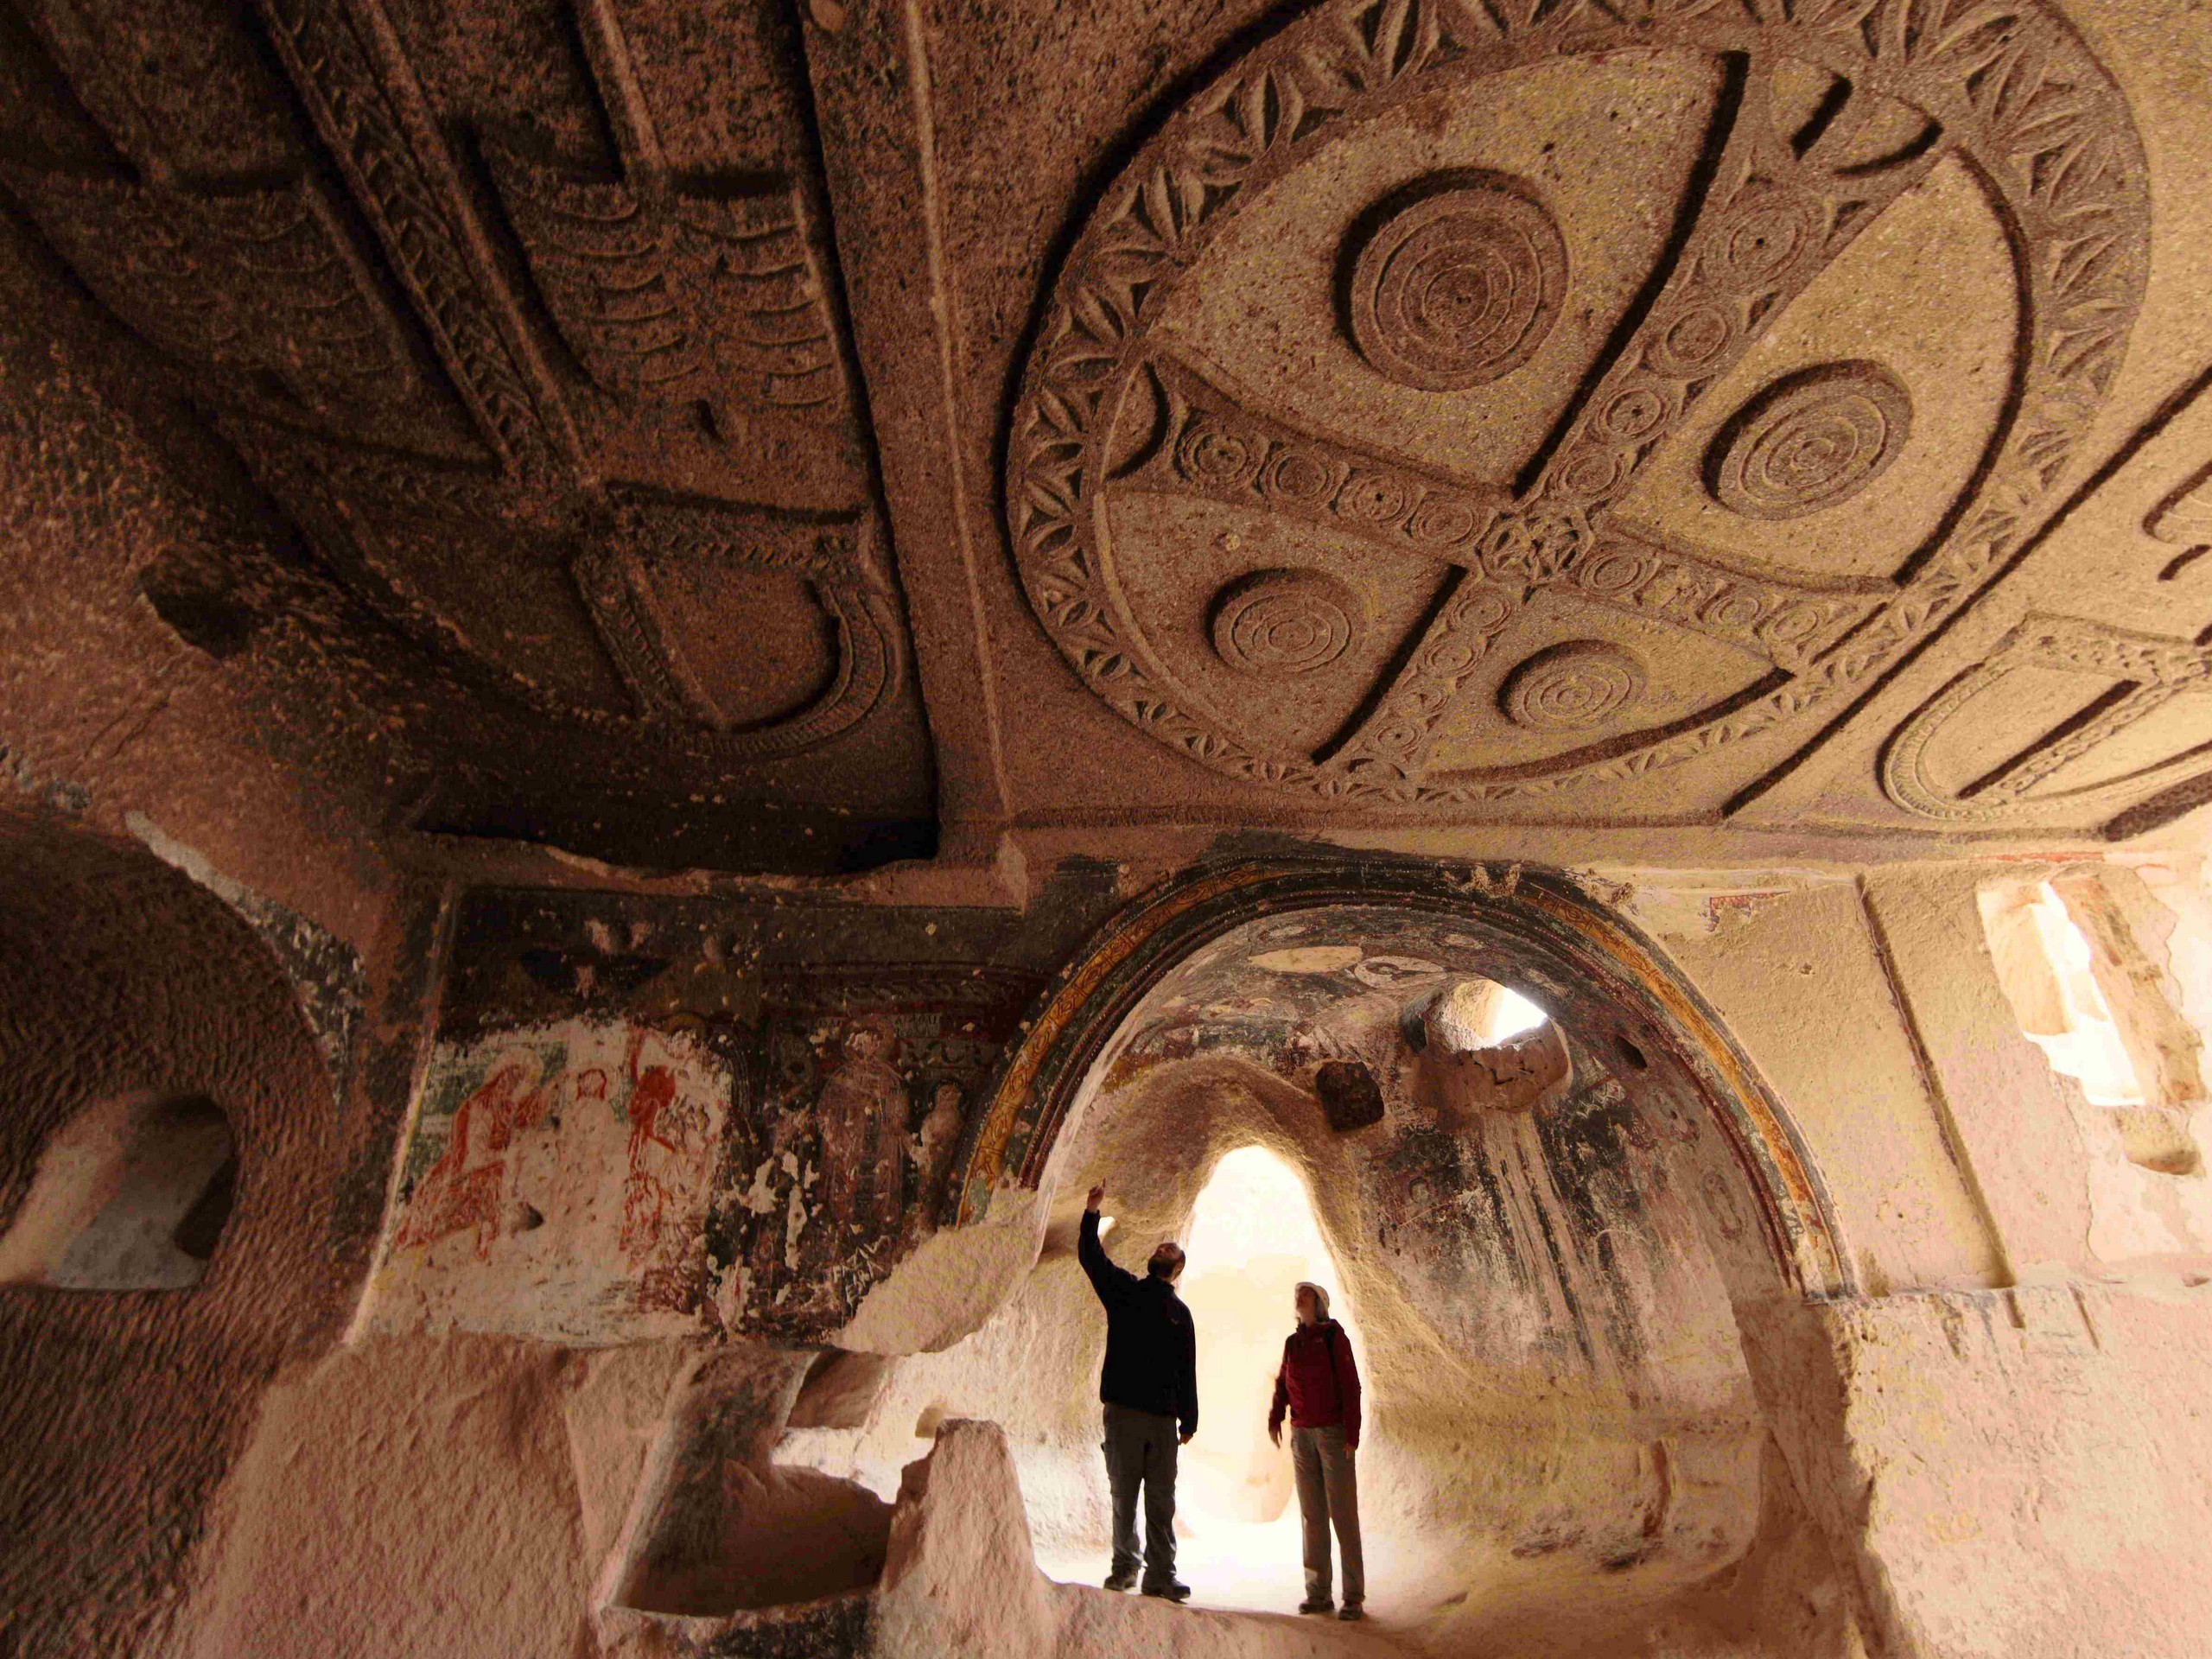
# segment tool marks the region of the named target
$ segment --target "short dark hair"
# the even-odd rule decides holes
[[[1156,1248],[1147,1263],[1147,1269],[1151,1275],[1164,1279],[1171,1277],[1186,1263],[1186,1255],[1180,1246],[1169,1241]],[[1173,1262],[1163,1268],[1160,1258],[1162,1250],[1173,1251]]]

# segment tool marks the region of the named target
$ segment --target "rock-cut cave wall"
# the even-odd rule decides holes
[[[24,1650],[223,1655],[713,1652],[1279,1650],[1263,1622],[1117,1602],[1034,1571],[1096,1535],[1095,1314],[1066,1247],[1083,1186],[1114,1184],[1120,1253],[1180,1230],[1216,1157],[1256,1141],[1297,1169],[1357,1321],[1372,1391],[1370,1552],[1384,1642],[1581,1652],[1665,1641],[1679,1652],[1974,1654],[1992,1630],[2029,1655],[2072,1654],[2088,1627],[2144,1654],[2189,1654],[2207,1464],[2194,1423],[2207,1251],[2192,1176],[2131,1161],[2125,1126],[2053,1072],[2011,1018],[1977,900],[2018,864],[1827,877],[1587,874],[1580,899],[1548,876],[1459,872],[1458,941],[1374,897],[1389,862],[1313,864],[1370,900],[1237,919],[1147,955],[1146,920],[1248,878],[1214,868],[1125,904],[1097,871],[1071,870],[1025,910],[904,905],[803,889],[710,899],[476,889],[400,954],[438,971],[438,1015],[412,1053],[412,1122],[378,1167],[391,1203],[365,1295],[322,1197],[356,1179],[372,1126],[315,1131],[331,1073],[291,984],[237,913],[141,851],[46,836],[15,838],[24,934],[9,950],[9,1222],[19,1219],[58,1127],[152,1054],[230,1114],[243,1158],[236,1212],[200,1284],[164,1293],[0,1288],[11,1363],[7,1585]],[[2079,864],[2141,918],[2143,994],[2198,946],[2190,870]],[[1484,928],[1573,906],[1658,963],[1647,1001]],[[1769,1185],[1684,1030],[1706,1021],[1782,1122],[1813,1208]],[[1433,988],[1467,974],[1512,982],[1554,1016],[1544,1033],[1470,1052],[1438,1014]]]
[[[339,1202],[360,1141],[337,1111],[331,1072],[289,978],[248,924],[215,896],[145,851],[56,826],[0,819],[0,1217],[19,1223],[35,1205],[52,1215],[57,1160],[70,1152],[99,1165],[101,1123],[117,1104],[191,1103],[235,1151],[223,1191],[181,1193],[159,1220],[199,1257],[204,1275],[183,1287],[127,1288],[129,1272],[98,1274],[100,1288],[71,1288],[67,1252],[51,1274],[17,1262],[27,1279],[0,1292],[0,1650],[25,1655],[156,1650],[186,1604],[194,1551],[207,1541],[218,1490],[251,1433],[259,1391],[279,1364],[331,1342],[348,1313],[359,1267],[342,1235]],[[93,1170],[92,1184],[57,1222],[95,1224],[115,1208],[117,1173]],[[188,1144],[149,1148],[153,1160],[189,1154]],[[71,1128],[91,1120],[92,1140],[71,1141]],[[197,1207],[201,1237],[191,1238],[185,1206]]]

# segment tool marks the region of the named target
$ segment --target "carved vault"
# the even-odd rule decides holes
[[[249,501],[267,545],[133,573],[160,619],[209,656],[256,652],[271,623],[308,642],[278,724],[327,703],[378,729],[385,826],[539,840],[621,862],[839,866],[927,848],[932,827],[1170,823],[1728,824],[1908,835],[2137,834],[2212,797],[2202,653],[2212,645],[2212,340],[2190,265],[2212,177],[2156,136],[2173,117],[2162,42],[2117,26],[2114,0],[1369,0],[1036,10],[621,0],[14,0],[0,18],[0,204],[49,284],[55,336],[159,397],[182,488]]]
[[[1755,732],[1816,725],[1965,604],[2000,568],[2112,383],[2145,280],[2148,213],[2139,151],[2117,90],[2055,12],[1885,5],[1666,6],[1630,22],[1586,10],[1351,3],[1318,10],[1255,49],[1181,108],[1114,185],[1064,270],[1016,410],[1007,493],[1025,584],[1039,616],[1090,689],[1146,731],[1213,767],[1274,785],[1365,804],[1456,805],[1587,788],[1699,762]],[[1895,280],[1862,246],[1895,255],[1977,214],[2005,251],[1982,275],[1963,257],[1954,302],[2012,326],[1997,396],[1967,420],[1921,342],[1889,361],[1840,327],[1839,287]],[[1577,106],[1578,81],[1616,100],[1605,121]],[[1904,512],[1878,507],[1914,460]],[[1618,82],[1624,52],[1641,56],[1638,86]]]
[[[907,669],[905,617],[874,498],[791,25],[767,5],[672,20],[594,0],[517,7],[419,8],[374,0],[278,0],[247,10],[175,0],[144,8],[39,2],[0,41],[23,97],[0,126],[0,181],[36,235],[102,311],[151,351],[330,580],[428,656],[452,698],[429,724],[442,756],[427,813],[436,827],[529,828],[533,798],[650,817],[709,791],[903,818],[928,815],[928,761]],[[702,35],[718,43],[729,73],[702,86],[692,56]]]

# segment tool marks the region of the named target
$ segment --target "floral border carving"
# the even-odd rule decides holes
[[[2146,276],[2149,209],[2144,155],[2118,87],[2062,16],[2043,0],[1747,0],[1740,8],[1698,0],[1656,3],[1633,23],[1586,4],[1430,0],[1333,0],[1265,40],[1170,118],[1115,182],[1064,268],[1031,356],[1011,427],[1005,499],[1020,578],[1040,621],[1087,686],[1135,725],[1217,772],[1364,805],[1459,806],[1625,780],[1688,761],[1840,700],[1943,625],[1996,575],[2023,540],[2117,373]],[[1545,776],[1484,780],[1390,779],[1258,753],[1180,707],[1171,678],[1147,655],[1100,557],[1095,531],[1112,414],[1143,359],[1150,323],[1236,206],[1338,139],[1410,99],[1521,65],[1608,50],[1664,45],[1796,56],[1931,111],[1997,200],[2016,240],[2027,328],[2012,394],[1976,486],[1891,594],[1777,688],[1711,721],[1630,752]]]

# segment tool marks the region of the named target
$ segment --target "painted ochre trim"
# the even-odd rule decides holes
[[[1849,1267],[1824,1189],[1788,1116],[1702,997],[1641,935],[1557,872],[1423,861],[1258,859],[1205,868],[1166,880],[1114,916],[1049,986],[963,1144],[954,1184],[958,1225],[980,1221],[1001,1185],[1036,1190],[1060,1130],[1094,1064],[1128,1016],[1170,970],[1230,930],[1266,916],[1345,905],[1407,908],[1492,929],[1567,954],[1604,993],[1640,1007],[1692,1077],[1755,1193],[1770,1249],[1787,1287],[1811,1296],[1848,1293]]]

